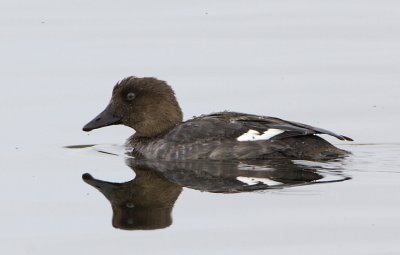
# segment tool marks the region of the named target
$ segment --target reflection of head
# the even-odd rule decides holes
[[[113,211],[113,218],[112,223],[114,227],[128,230],[147,229],[158,229],[168,227],[172,222],[171,214],[174,204],[181,192],[182,188],[175,184],[170,182],[156,172],[149,170],[135,169],[136,174],[136,178],[126,183],[115,183],[107,182],[95,179],[88,174],[84,174],[83,178],[85,182],[98,189],[111,203]]]
[[[126,208],[113,206],[113,213],[112,225],[117,228],[128,230],[149,230],[166,228],[172,224],[172,216],[171,218],[172,207],[168,208],[158,208],[154,209],[144,208],[134,208],[128,209]]]

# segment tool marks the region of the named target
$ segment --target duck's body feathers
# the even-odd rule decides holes
[[[178,125],[173,129],[165,134],[154,138],[148,139],[134,135],[127,141],[133,148],[133,154],[138,157],[173,160],[182,159],[213,159],[217,160],[236,159],[254,159],[277,158],[309,158],[324,159],[339,155],[346,155],[345,151],[338,149],[315,134],[325,134],[333,136],[341,140],[350,140],[350,139],[326,130],[294,122],[287,121],[277,118],[232,112],[220,112],[194,118]],[[275,131],[277,135],[268,135],[271,130]]]

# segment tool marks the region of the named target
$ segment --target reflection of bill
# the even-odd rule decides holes
[[[142,160],[128,159],[126,163],[137,174],[133,180],[123,183],[113,183],[95,179],[88,173],[83,175],[83,180],[100,191],[111,203],[113,211],[113,218],[112,223],[115,228],[130,230],[147,229],[159,229],[167,227],[172,224],[171,212],[176,201],[181,192],[183,187],[204,191],[218,193],[235,193],[284,188],[301,185],[343,181],[350,178],[343,175],[340,170],[330,168],[329,171],[319,166],[308,166],[297,164],[290,160],[277,160],[241,162],[226,162],[195,160],[177,162]]]

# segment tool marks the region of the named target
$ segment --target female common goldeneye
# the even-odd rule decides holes
[[[202,116],[183,122],[182,112],[171,87],[164,81],[149,77],[139,78],[131,76],[124,79],[115,85],[109,105],[97,116],[83,127],[84,132],[111,125],[122,124],[132,128],[137,132],[127,140],[127,145],[132,146],[132,155],[138,158],[172,160],[201,159],[221,160],[244,159],[268,159],[281,158],[318,160],[331,159],[345,156],[350,153],[337,148],[316,134],[324,134],[330,135],[342,140],[352,141],[352,139],[326,130],[295,122],[283,120],[278,118],[225,111]]]

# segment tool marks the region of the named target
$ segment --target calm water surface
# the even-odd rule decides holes
[[[35,151],[30,148],[15,148],[8,155],[14,163],[2,171],[3,202],[9,206],[3,208],[2,249],[18,254],[39,254],[57,252],[64,255],[73,252],[94,252],[99,253],[140,251],[145,254],[207,253],[216,254],[244,254],[249,250],[261,252],[271,251],[288,254],[305,249],[311,249],[308,253],[317,254],[322,251],[326,254],[346,253],[359,254],[395,254],[399,252],[398,239],[400,233],[399,162],[400,144],[368,144],[338,145],[353,152],[352,156],[343,160],[323,163],[301,161],[291,162],[244,162],[238,163],[182,162],[174,164],[139,161],[119,155],[123,152],[123,146],[104,144],[90,147],[75,149],[42,147]],[[236,176],[249,177],[245,182]],[[23,150],[30,150],[29,156]]]
[[[119,1],[26,1],[3,0],[0,10],[0,86],[1,90],[0,175],[1,190],[0,245],[1,254],[327,254],[400,254],[400,138],[398,134],[400,123],[400,1],[325,1],[203,1],[196,3],[178,0],[149,2]],[[331,142],[353,153],[349,158],[331,162],[281,161],[213,163],[193,162],[170,164],[163,162],[137,162],[125,156],[121,143],[134,132],[126,127],[115,126],[87,133],[80,131],[83,126],[107,105],[114,83],[129,75],[157,77],[168,81],[175,91],[186,118],[224,109],[279,117],[324,128],[354,138],[354,143],[342,143],[330,138]],[[90,144],[95,146],[68,148],[64,146]]]

